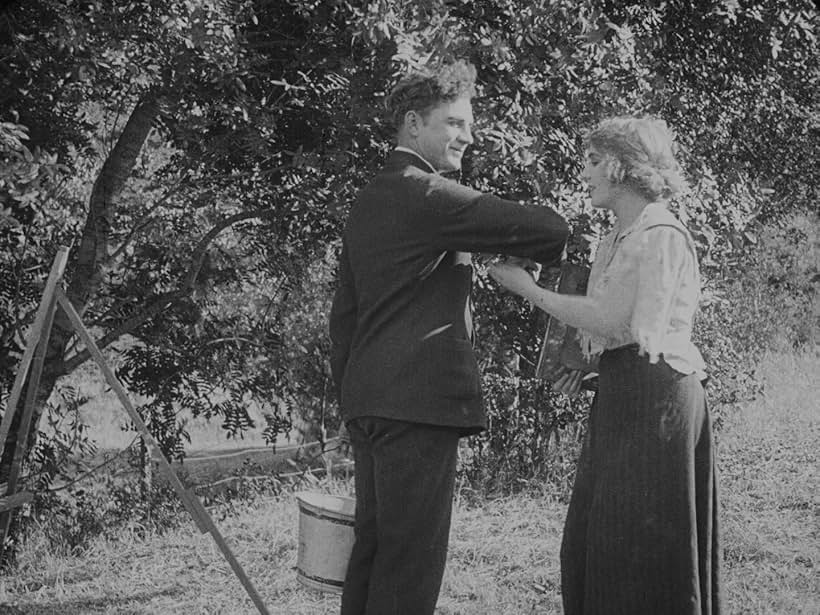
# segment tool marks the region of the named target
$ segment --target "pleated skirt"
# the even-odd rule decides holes
[[[672,369],[662,359],[653,365],[632,345],[604,352],[599,365],[599,389],[592,407],[567,516],[561,550],[562,595],[565,615],[718,615],[721,611],[718,500],[713,433],[703,388],[696,375],[684,375]]]

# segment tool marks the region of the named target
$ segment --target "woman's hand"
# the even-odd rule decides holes
[[[490,267],[488,271],[491,277],[497,282],[508,290],[516,294],[526,296],[528,292],[538,287],[531,273],[521,266],[507,262],[497,262]]]
[[[553,390],[569,396],[576,396],[581,390],[581,385],[584,374],[579,370],[573,370],[560,365],[554,376],[558,376],[552,385]]]

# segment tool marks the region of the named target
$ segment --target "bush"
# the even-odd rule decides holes
[[[176,526],[187,515],[172,488],[165,484],[157,483],[147,493],[139,482],[132,478],[124,480],[109,476],[87,488],[74,486],[61,491],[51,491],[38,494],[26,516],[38,525],[49,546],[49,552],[61,554],[81,553],[87,549],[92,540],[101,536],[113,536],[127,527],[141,537],[154,533],[161,533]]]
[[[797,349],[817,346],[819,308],[817,288],[820,257],[819,223],[816,216],[799,214],[777,225],[762,227],[753,235],[745,253],[728,263],[720,275],[715,275],[706,285],[702,304],[695,328],[695,341],[705,357],[710,373],[709,393],[719,427],[723,414],[740,403],[750,401],[763,390],[756,376],[756,364],[765,351],[775,349]]]
[[[488,493],[508,493],[518,491],[536,483],[547,485],[552,494],[564,499],[568,494],[572,484],[575,462],[579,449],[579,435],[584,428],[591,395],[587,392],[575,398],[552,392],[546,381],[530,378],[515,378],[493,375],[484,375],[483,382],[488,420],[488,429],[479,435],[469,438],[462,447],[460,458],[460,475],[472,489]]]

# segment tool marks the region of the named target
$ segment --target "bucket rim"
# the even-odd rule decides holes
[[[317,496],[331,498],[337,498],[341,500],[348,501],[355,501],[355,497],[339,494],[335,494],[327,493],[319,491],[313,491],[303,490],[294,493],[295,498],[300,500],[304,500],[313,496]]]
[[[352,519],[355,512],[355,498],[343,495],[331,494],[315,491],[301,491],[294,494],[299,507],[331,515],[337,515],[343,518],[348,518]],[[329,501],[339,504],[338,508],[328,507]]]

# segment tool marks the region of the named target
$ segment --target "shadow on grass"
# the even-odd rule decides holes
[[[112,608],[117,608],[116,613],[121,615],[132,614],[146,614],[145,610],[138,605],[148,605],[154,598],[174,596],[183,593],[183,589],[178,586],[153,591],[136,592],[129,594],[108,597],[79,599],[41,603],[35,602],[23,602],[12,605],[0,605],[0,614],[5,615],[62,615],[77,614],[110,613]]]

